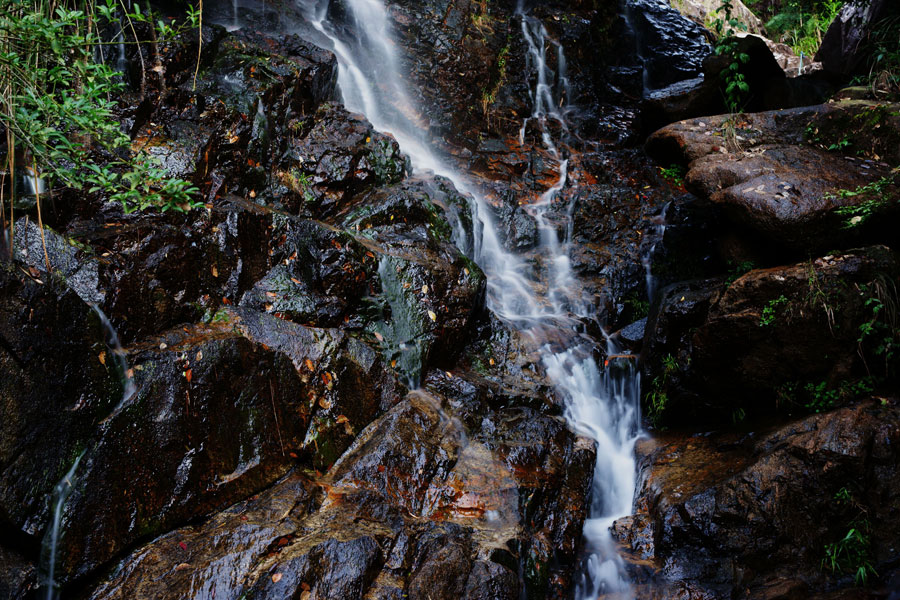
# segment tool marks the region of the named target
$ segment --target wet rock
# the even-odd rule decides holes
[[[704,59],[712,50],[707,40],[707,33],[705,29],[684,17],[664,0],[629,0],[626,8],[641,48],[639,54],[644,59],[645,92],[666,87],[676,82],[694,78],[701,74]]]
[[[466,236],[462,214],[467,206],[462,197],[446,188],[446,182],[435,182],[428,179],[415,179],[367,194],[342,216],[342,227],[358,233],[360,242],[369,246],[368,256],[377,257],[377,285],[372,296],[374,312],[368,326],[379,343],[388,361],[397,363],[398,369],[414,387],[421,378],[424,368],[432,364],[448,365],[465,341],[465,333],[484,300],[485,277],[475,263],[465,257],[450,240]],[[444,216],[458,220],[456,233],[450,226]]]
[[[317,507],[315,490],[308,480],[292,473],[269,489],[214,516],[201,525],[186,527],[165,535],[127,557],[108,579],[101,584],[90,596],[92,600],[145,599],[190,595],[207,598],[238,598],[243,588],[243,577],[257,558],[271,549],[279,549],[278,542],[295,532],[295,522],[305,517]]]
[[[801,76],[797,57],[792,61],[786,50],[761,36],[738,35],[736,52],[747,55],[748,60],[740,65],[740,71],[749,87],[749,93],[741,100],[741,109],[746,112],[754,112],[820,104],[834,91],[829,80],[813,73]],[[702,72],[699,77],[687,78],[652,91],[646,97],[642,105],[644,128],[653,128],[684,119],[728,112],[723,74],[731,61],[730,57],[710,54],[703,61]],[[806,71],[814,71],[811,66]]]
[[[594,455],[591,443],[575,439],[561,419],[509,408],[494,415],[482,408],[473,418],[472,429],[455,415],[457,401],[441,394],[460,387],[456,379],[442,374],[428,379],[432,392],[416,390],[365,429],[351,447],[318,484],[324,493],[320,496],[303,476],[291,475],[268,490],[217,515],[201,525],[185,527],[152,542],[131,554],[91,597],[95,600],[131,597],[150,598],[164,589],[171,595],[201,589],[220,598],[237,598],[247,594],[260,598],[298,597],[308,591],[317,597],[416,598],[473,598],[490,600],[519,598],[523,584],[531,597],[561,597],[568,588],[577,553]],[[145,575],[166,572],[165,579]]]
[[[84,457],[75,477],[75,488],[66,505],[63,520],[63,535],[59,550],[59,571],[70,576],[84,576],[139,538],[158,533],[243,497],[286,473],[291,454],[301,452],[304,421],[292,415],[307,402],[305,390],[290,360],[226,332],[192,332],[202,339],[186,340],[180,345],[161,343],[165,350],[148,350],[132,359],[137,392],[103,422],[98,440]]]
[[[740,420],[749,415],[789,413],[823,409],[858,395],[870,385],[858,382],[868,374],[860,354],[859,327],[873,316],[866,303],[878,281],[895,281],[898,263],[886,247],[874,247],[793,265],[752,271],[730,283],[710,280],[672,286],[663,292],[659,311],[648,324],[645,351],[650,395],[661,405],[650,409],[658,423],[679,424]]]
[[[825,414],[812,416],[754,436],[731,434],[684,436],[674,435],[639,443],[641,481],[637,499],[638,515],[617,527],[637,552],[649,526],[653,543],[645,548],[660,578],[675,588],[686,584],[709,597],[767,598],[794,597],[831,598],[834,589],[852,589],[855,567],[843,562],[833,573],[822,567],[828,545],[842,539],[852,527],[866,532],[861,552],[881,576],[893,572],[898,509],[896,451],[900,420],[896,399],[863,402]]]
[[[35,592],[37,585],[37,575],[35,565],[15,552],[0,546],[0,598],[7,600],[24,600],[30,597]]]
[[[647,324],[647,317],[634,322],[623,328],[618,333],[618,339],[625,343],[631,349],[639,351],[642,342],[644,338],[645,331]]]
[[[293,134],[279,164],[280,171],[276,176],[302,200],[299,210],[303,210],[304,204],[313,206],[317,215],[333,213],[345,208],[348,200],[366,189],[399,182],[409,170],[408,159],[401,154],[397,142],[389,136],[376,132],[370,124],[359,116],[351,115],[340,105],[326,104],[320,108],[312,122],[293,122],[288,125]]]
[[[11,264],[0,265],[0,412],[0,522],[5,531],[22,533],[36,545],[50,517],[50,498],[55,486],[92,438],[96,427],[110,413],[122,396],[122,385],[112,349],[108,347],[99,316],[71,290],[44,277],[47,281],[31,280],[11,272]]]
[[[67,240],[47,227],[42,232],[38,224],[25,217],[16,221],[13,248],[14,258],[38,272],[43,272],[45,278],[59,278],[87,304],[102,304],[105,295],[99,283],[99,268],[98,261],[92,259],[86,251],[77,247],[77,242]],[[47,261],[50,265],[50,273],[47,273]]]
[[[726,116],[680,122],[661,129],[648,139],[647,150],[666,164],[673,162],[689,165],[685,184],[690,191],[723,207],[725,214],[735,222],[776,242],[796,249],[819,250],[845,242],[851,233],[840,213],[874,200],[873,209],[887,216],[892,215],[890,202],[879,202],[880,197],[890,198],[894,194],[890,170],[876,152],[871,160],[859,159],[815,146],[817,125],[831,113],[848,111],[852,114],[864,114],[856,108],[839,105],[824,106],[744,115],[732,133],[723,126]],[[880,182],[872,193],[857,193],[872,182]],[[853,135],[849,134],[839,147],[850,146]]]

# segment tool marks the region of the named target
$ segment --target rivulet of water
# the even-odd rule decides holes
[[[402,72],[391,31],[388,11],[382,0],[344,0],[348,22],[333,23],[328,20],[328,3],[314,0],[297,0],[313,27],[329,39],[340,63],[339,84],[347,108],[364,114],[377,130],[392,134],[417,170],[428,170],[450,179],[460,191],[470,196],[475,230],[474,248],[462,248],[480,265],[488,277],[488,306],[498,318],[538,339],[567,339],[570,343],[541,347],[541,360],[566,408],[565,413],[574,431],[595,441],[597,449],[590,517],[583,528],[587,553],[577,591],[579,599],[597,598],[597,594],[615,592],[627,598],[631,591],[609,530],[612,521],[631,512],[635,481],[634,444],[639,431],[639,377],[628,356],[599,365],[594,358],[597,345],[605,345],[608,356],[622,354],[609,340],[595,341],[577,332],[588,308],[582,305],[570,262],[571,226],[567,227],[563,236],[547,217],[549,210],[558,208],[561,193],[569,184],[570,159],[565,144],[569,128],[566,117],[570,93],[563,46],[551,38],[543,23],[528,13],[521,1],[517,12],[526,51],[526,72],[520,75],[529,81],[532,112],[522,124],[519,141],[524,145],[529,130],[539,131],[541,150],[557,163],[557,181],[527,208],[539,227],[543,271],[502,247],[491,208],[468,178],[449,164],[429,141]],[[571,221],[572,206],[563,211]],[[547,57],[555,58],[555,71]]]
[[[42,543],[42,551],[41,558],[43,579],[42,584],[45,588],[44,596],[46,600],[55,600],[58,596],[58,586],[55,579],[56,573],[56,554],[60,535],[63,510],[66,501],[74,488],[75,474],[79,464],[83,456],[83,452],[77,456],[69,470],[56,486],[53,493],[51,506],[52,512],[51,521]]]

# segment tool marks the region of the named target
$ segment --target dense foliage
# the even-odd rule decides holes
[[[114,100],[124,89],[122,78],[104,59],[112,46],[139,44],[134,24],[150,22],[151,17],[135,3],[129,9],[113,0],[98,4],[76,0],[0,0],[0,98],[3,108],[0,119],[5,134],[6,174],[27,171],[53,185],[106,194],[129,211],[151,207],[185,210],[193,206],[197,189],[185,181],[170,177],[144,153],[131,149],[131,141],[113,115]],[[160,20],[155,27],[158,38],[177,33]],[[3,187],[10,198],[12,185],[8,184]]]

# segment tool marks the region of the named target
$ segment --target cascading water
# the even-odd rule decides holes
[[[76,458],[68,471],[55,487],[51,500],[52,515],[50,524],[43,539],[41,554],[41,566],[42,580],[46,590],[45,596],[46,600],[58,599],[56,578],[56,556],[61,532],[63,510],[68,499],[74,488],[76,471],[86,451],[84,449]],[[101,423],[108,421],[120,412],[137,391],[124,351],[120,343],[118,335],[108,318],[96,304],[90,304],[100,320],[106,344],[118,369],[122,383],[122,396],[114,409]]]
[[[77,457],[67,473],[56,486],[52,498],[52,519],[42,544],[42,564],[47,566],[43,569],[43,584],[45,587],[45,600],[54,600],[58,597],[55,577],[56,555],[61,528],[63,509],[66,501],[74,488],[75,473],[84,453],[82,451]]]
[[[576,296],[577,285],[568,256],[572,227],[568,226],[562,239],[547,215],[568,183],[569,159],[563,146],[568,132],[566,109],[570,94],[562,45],[551,40],[542,22],[528,14],[521,1],[517,13],[528,52],[529,71],[537,77],[531,92],[533,110],[522,126],[520,140],[524,146],[530,122],[537,123],[542,149],[557,163],[558,181],[528,208],[540,227],[544,273],[502,247],[489,206],[472,183],[441,158],[423,135],[424,128],[402,78],[391,37],[387,10],[382,0],[344,0],[347,16],[353,23],[330,23],[327,18],[327,2],[297,0],[312,25],[330,40],[340,65],[339,84],[348,109],[363,113],[378,130],[392,134],[417,170],[430,170],[451,180],[459,190],[470,195],[475,225],[474,248],[461,248],[481,266],[488,278],[488,306],[496,316],[535,339],[564,339],[567,343],[541,347],[541,360],[566,407],[566,416],[575,431],[596,441],[597,453],[590,515],[584,530],[588,554],[577,592],[579,598],[596,598],[599,593],[616,592],[628,596],[630,587],[623,574],[623,564],[608,528],[614,519],[630,513],[635,483],[633,448],[639,429],[639,379],[629,357],[610,359],[602,369],[593,358],[596,342],[579,332],[587,310]],[[548,66],[547,49],[556,47],[556,73]],[[621,355],[611,340],[606,340],[608,356]],[[535,283],[543,278],[547,292],[540,294]],[[555,139],[554,130],[560,132],[563,139]],[[572,206],[565,213],[571,220]]]

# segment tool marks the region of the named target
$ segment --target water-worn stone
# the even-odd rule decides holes
[[[815,251],[830,248],[853,239],[854,229],[846,227],[848,218],[840,213],[869,204],[872,211],[892,220],[898,215],[891,198],[897,196],[895,174],[883,160],[894,157],[895,147],[881,153],[879,143],[867,144],[866,140],[878,138],[863,133],[868,127],[885,128],[890,140],[896,127],[889,109],[882,117],[880,109],[866,108],[857,104],[830,105],[743,115],[732,130],[725,126],[728,116],[695,119],[674,124],[655,132],[647,141],[647,151],[665,164],[678,163],[687,166],[686,186],[690,191],[723,207],[734,222],[765,236],[775,243],[798,249]],[[860,123],[860,132],[847,131],[837,145],[822,147],[818,133],[819,128],[835,131],[823,124],[846,119]],[[853,147],[854,143],[867,158],[846,155],[834,150]],[[874,122],[863,128],[868,114]]]
[[[841,541],[851,528],[863,532],[866,541],[858,550],[885,581],[896,568],[897,512],[900,508],[898,489],[897,449],[900,438],[900,412],[897,397],[866,401],[825,414],[815,415],[758,434],[670,435],[639,442],[640,481],[636,504],[638,514],[613,528],[636,558],[643,554],[653,567],[658,587],[676,590],[690,585],[698,593],[688,597],[733,598],[833,598],[838,588],[853,596],[854,576],[859,563],[839,559],[839,570],[824,569],[827,545]]]

